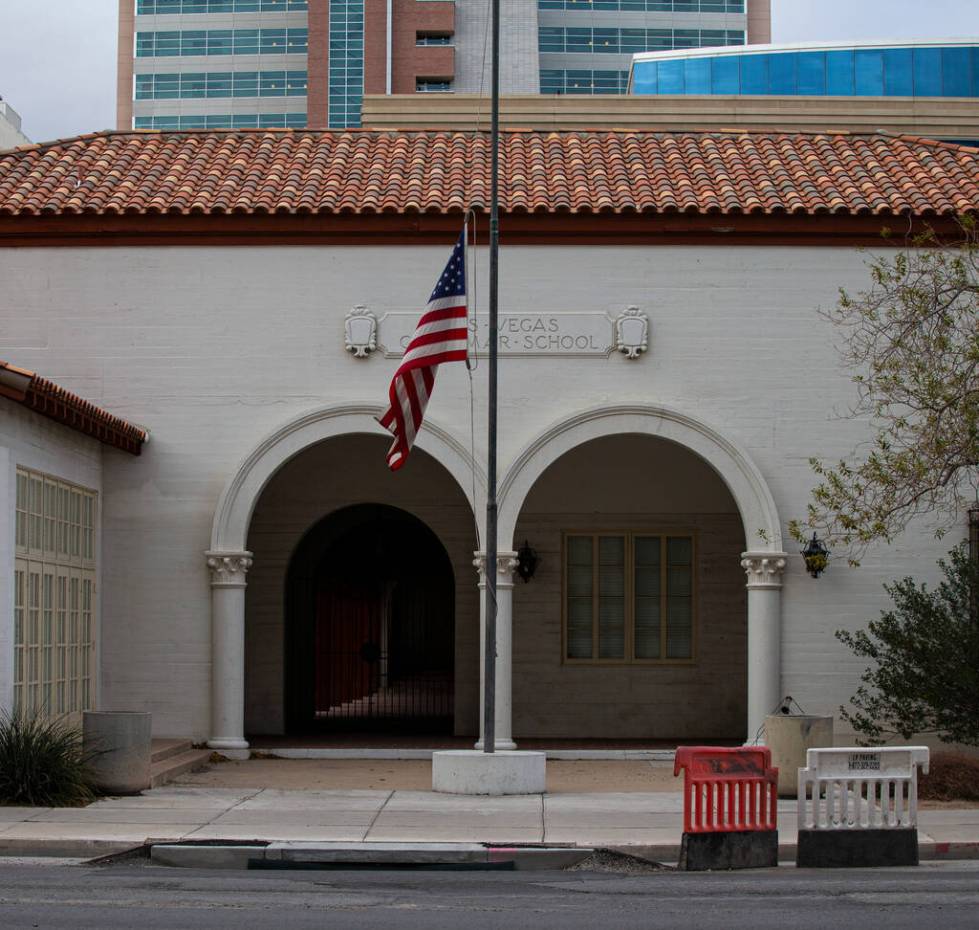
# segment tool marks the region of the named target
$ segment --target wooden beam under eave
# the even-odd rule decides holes
[[[462,222],[462,211],[445,214],[212,215],[32,216],[0,216],[0,247],[88,247],[190,245],[206,246],[331,245],[354,246],[443,243],[457,236]],[[501,237],[505,244],[655,245],[660,244],[732,245],[741,244],[849,245],[904,246],[908,229],[908,217],[869,215],[748,215],[655,213],[561,213],[543,214],[508,213],[501,216]],[[939,235],[953,239],[961,235],[955,216],[915,217],[911,222],[911,233],[932,229]],[[883,239],[884,230],[899,230],[902,235]],[[484,214],[477,214],[477,230],[487,225]]]

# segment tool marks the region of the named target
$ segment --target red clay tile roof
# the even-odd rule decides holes
[[[488,200],[488,139],[485,133],[346,131],[108,132],[18,149],[0,156],[0,215],[447,213],[485,207]],[[979,211],[979,153],[973,149],[909,137],[870,135],[736,132],[509,132],[503,133],[501,208],[506,212],[565,213],[623,212],[717,214],[951,215]]]
[[[96,439],[106,444],[139,456],[142,445],[150,438],[147,431],[109,413],[33,372],[0,360],[0,394],[37,412]]]

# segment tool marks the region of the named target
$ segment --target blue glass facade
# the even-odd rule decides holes
[[[219,114],[174,116],[176,115],[136,117],[133,123],[136,129],[175,130],[216,129],[277,128],[306,128],[308,115],[304,112],[297,113],[259,114]]]
[[[274,29],[196,30],[156,32],[141,32],[136,34],[136,57],[166,57],[231,55],[306,54],[308,50],[308,29]]]
[[[625,71],[580,69],[542,69],[540,73],[540,89],[542,94],[593,95],[604,94],[625,94],[627,90],[629,73]]]
[[[549,11],[555,10],[570,11],[601,12],[609,11],[620,12],[651,12],[711,14],[724,13],[743,14],[745,10],[745,0],[538,0],[538,9]]]
[[[292,12],[306,11],[308,7],[307,0],[138,0],[136,13],[140,15],[219,13]]]
[[[329,128],[359,127],[364,84],[364,0],[329,0],[329,90],[328,123]]]
[[[307,93],[307,71],[263,71],[259,72],[222,72],[155,74],[138,74],[135,79],[135,100],[249,97],[305,97]]]
[[[860,96],[960,97],[979,97],[979,46],[929,46],[912,48],[882,47],[817,50],[792,50],[763,53],[636,60],[633,65],[631,93],[649,95],[664,94]]]
[[[612,27],[540,27],[538,35],[539,51],[543,53],[632,54],[637,52],[730,45],[744,46],[745,32],[737,30],[616,28]]]

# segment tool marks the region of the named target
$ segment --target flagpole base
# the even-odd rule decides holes
[[[546,791],[546,753],[505,750],[491,753],[472,750],[447,750],[434,752],[432,758],[433,791],[453,794],[490,796],[540,794]]]

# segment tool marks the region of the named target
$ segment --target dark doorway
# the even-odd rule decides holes
[[[449,734],[453,726],[455,579],[447,553],[438,538],[422,521],[399,509],[384,505],[365,504],[344,508],[323,519],[307,532],[290,560],[286,596],[286,720],[288,733],[371,732]]]

